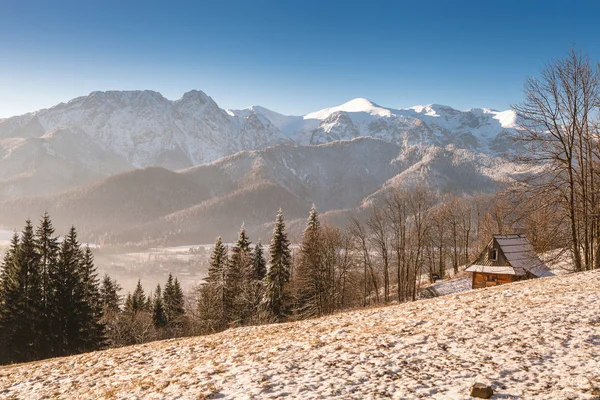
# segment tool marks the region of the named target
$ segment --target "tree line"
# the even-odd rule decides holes
[[[54,230],[49,215],[45,213],[36,229],[28,219],[21,234],[14,234],[4,257],[0,274],[0,363],[23,362],[50,357],[61,356],[99,349],[104,346],[104,326],[100,321],[103,313],[96,270],[93,263],[93,254],[89,247],[82,247],[78,241],[75,227],[71,228],[67,235],[60,240],[54,234]]]
[[[29,220],[20,234],[15,234],[5,255],[0,274],[0,363],[20,362],[176,337],[212,333],[231,327],[296,320],[333,313],[344,309],[418,299],[421,283],[458,274],[473,255],[486,244],[489,235],[518,227],[525,230],[539,227],[519,220],[507,197],[481,194],[474,196],[455,196],[418,187],[411,190],[394,190],[382,201],[363,210],[343,229],[322,222],[315,206],[311,209],[300,242],[293,247],[289,239],[282,210],[277,215],[271,240],[266,249],[260,242],[253,245],[243,225],[236,240],[230,248],[219,236],[213,246],[205,283],[185,295],[178,280],[170,274],[164,284],[147,293],[139,280],[134,291],[122,297],[119,283],[107,275],[98,280],[91,248],[80,246],[74,226],[62,240],[55,235],[49,216],[45,213],[36,229]]]

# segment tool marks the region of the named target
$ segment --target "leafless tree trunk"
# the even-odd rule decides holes
[[[599,243],[594,231],[591,217],[597,209],[597,205],[591,201],[597,196],[592,191],[595,167],[598,159],[594,152],[598,145],[598,140],[591,123],[592,115],[597,112],[599,93],[598,67],[591,64],[587,56],[572,49],[565,58],[550,64],[542,70],[539,79],[527,78],[524,89],[525,101],[513,107],[522,123],[519,139],[526,144],[527,151],[521,159],[536,165],[546,166],[544,178],[529,182],[528,187],[539,195],[551,195],[555,201],[562,205],[563,216],[568,222],[570,237],[569,247],[573,256],[574,268],[577,272],[592,267],[593,252],[592,243]]]

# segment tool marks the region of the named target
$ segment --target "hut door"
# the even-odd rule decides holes
[[[499,284],[496,276],[492,274],[488,274],[487,276],[486,274],[486,279],[485,286],[488,287],[500,285]]]

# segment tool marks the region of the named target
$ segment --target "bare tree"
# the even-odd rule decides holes
[[[374,290],[377,304],[380,300],[379,287],[377,277],[373,268],[368,240],[368,234],[363,224],[357,218],[352,218],[350,228],[350,230],[356,242],[358,250],[362,257],[363,269],[364,289],[363,306],[366,306],[370,297],[371,291],[371,286]]]
[[[367,225],[369,228],[371,233],[370,238],[370,242],[376,250],[381,260],[383,269],[384,300],[387,304],[390,300],[390,285],[389,262],[389,244],[388,231],[383,213],[381,211],[378,207],[373,207],[371,214],[367,221]]]
[[[573,257],[574,267],[576,271],[592,268],[599,262],[595,256],[600,250],[594,217],[598,212],[594,182],[597,177],[598,141],[592,120],[597,111],[600,88],[598,67],[591,64],[587,56],[578,51],[571,49],[565,58],[552,63],[543,68],[539,78],[528,78],[525,83],[524,91],[525,101],[513,107],[522,122],[522,127],[518,139],[525,144],[527,150],[521,159],[544,169],[543,177],[528,182],[526,187],[541,199],[545,197],[560,205],[562,210],[561,217],[567,221],[569,236],[569,247]]]

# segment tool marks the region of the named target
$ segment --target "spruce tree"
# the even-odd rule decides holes
[[[153,321],[155,328],[163,328],[168,322],[163,301],[162,293],[161,288],[159,283],[154,294],[153,303]]]
[[[22,301],[21,265],[17,262],[17,254],[20,244],[19,235],[15,232],[11,240],[11,243],[4,256],[0,278],[0,350],[0,362],[4,364],[6,363],[25,360],[19,358],[21,351],[18,334],[19,332],[19,325],[24,323],[22,320],[23,316],[19,308]]]
[[[135,312],[134,306],[133,303],[133,298],[131,292],[128,292],[126,298],[124,308],[124,312],[129,315],[133,315]]]
[[[282,209],[279,209],[271,242],[269,252],[270,252],[269,269],[267,273],[266,282],[265,305],[268,312],[277,320],[282,321],[289,313],[289,299],[288,284],[290,280],[291,256],[290,249],[290,245],[285,228]]]
[[[184,294],[179,282],[177,278],[175,278],[173,288],[173,294],[172,299],[173,297],[172,310],[172,318],[175,319],[185,314],[185,305]]]
[[[224,276],[224,310],[227,322],[232,322],[243,323],[245,311],[241,300],[242,292],[244,285],[244,279],[250,266],[250,242],[245,230],[244,224],[242,225],[236,243],[233,245],[229,261],[225,267]]]
[[[213,283],[217,284],[222,285],[223,279],[223,274],[224,268],[227,263],[227,250],[222,241],[220,236],[216,238],[216,239],[211,256],[209,268],[207,276],[205,280],[208,283]]]
[[[87,245],[82,253],[81,263],[79,263],[81,284],[83,293],[83,302],[80,311],[80,315],[83,327],[81,333],[82,341],[83,345],[82,350],[88,351],[101,348],[104,344],[104,326],[101,322],[103,311],[96,269],[94,265],[94,259],[92,251]]]
[[[131,312],[129,313],[135,314],[146,309],[147,305],[147,299],[143,288],[141,284],[141,280],[138,280],[136,287],[132,295],[128,296],[127,306],[126,311]]]
[[[321,230],[317,212],[314,204],[309,215],[306,227],[303,233],[298,266],[297,271],[297,305],[298,311],[303,317],[307,317],[323,314],[326,302],[324,298],[327,294],[325,288],[326,278],[323,274],[321,243]]]
[[[212,251],[208,273],[205,280],[206,284],[203,290],[211,303],[205,305],[210,311],[208,317],[214,321],[214,326],[219,328],[226,323],[224,316],[224,306],[225,302],[224,295],[225,277],[224,273],[228,260],[228,253],[227,249],[223,243],[221,237],[217,237]]]
[[[24,346],[23,351],[27,354],[26,360],[34,360],[42,357],[40,340],[44,332],[41,329],[41,325],[43,309],[42,282],[42,277],[40,269],[40,258],[36,250],[34,230],[30,220],[27,220],[25,227],[21,235],[21,241],[17,255],[18,262],[21,264],[21,269],[24,286],[23,301],[23,318],[24,325],[19,335]]]
[[[257,281],[261,281],[265,278],[267,271],[266,263],[263,252],[263,247],[260,240],[255,247],[252,258],[252,264],[251,279]]]
[[[42,333],[41,338],[42,357],[47,357],[51,355],[52,343],[52,313],[49,307],[49,300],[52,294],[53,289],[50,284],[50,270],[55,267],[57,262],[59,246],[58,239],[55,235],[55,230],[47,212],[45,212],[36,230],[35,239],[36,249],[39,255],[40,270],[42,282],[41,288],[42,292],[42,313],[40,321],[40,330]]]
[[[88,305],[85,301],[85,293],[80,266],[83,260],[83,255],[77,237],[76,229],[72,226],[69,232],[60,245],[57,263],[49,272],[50,285],[53,289],[48,302],[52,323],[52,338],[54,346],[53,355],[60,356],[85,351],[86,347],[86,341],[80,333],[85,330],[91,312]]]
[[[120,285],[106,274],[105,274],[102,280],[100,288],[100,303],[102,307],[104,313],[109,312],[117,313],[120,312],[121,298],[118,292],[122,289]]]
[[[42,329],[41,318],[43,309],[42,304],[42,277],[40,272],[39,257],[35,249],[34,236],[34,230],[29,219],[20,237],[15,233],[4,259],[0,284],[0,336],[6,348],[4,354],[6,362],[16,362],[36,360],[42,356],[41,345]]]
[[[166,283],[163,295],[163,300],[165,307],[166,316],[169,321],[174,321],[184,314],[184,295],[177,278],[173,279],[172,273],[170,273]]]

